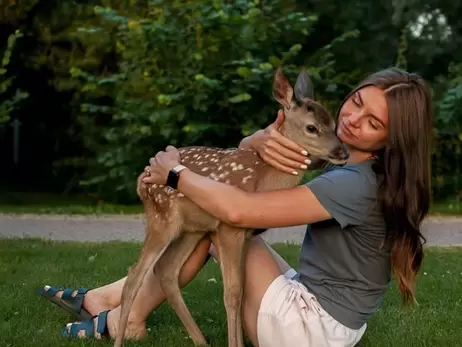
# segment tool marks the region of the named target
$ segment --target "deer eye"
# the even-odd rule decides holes
[[[313,125],[307,125],[306,128],[307,132],[314,134],[317,134],[318,132],[317,128]]]

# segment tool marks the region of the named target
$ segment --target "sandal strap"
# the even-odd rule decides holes
[[[108,311],[104,311],[99,313],[98,316],[98,320],[97,327],[96,331],[103,336],[109,336],[109,333],[107,325],[107,318],[109,310]]]
[[[50,287],[47,291],[43,290],[41,291],[43,295],[51,297],[55,296],[56,293],[60,291],[62,291],[65,289],[58,287]]]
[[[67,288],[62,291],[64,292],[63,293],[61,299],[66,301],[73,306],[76,310],[80,310],[83,306],[83,302],[85,294],[89,291],[85,288],[80,288],[76,290],[75,290],[71,288]],[[75,291],[76,293],[77,294],[73,295]]]
[[[79,332],[83,330],[85,331],[85,337],[95,336],[94,335],[94,329],[93,318],[92,320],[82,321],[84,322],[75,323],[71,324],[71,326],[69,330],[69,336],[73,337],[77,337]]]
[[[85,334],[84,338],[85,337],[95,337],[95,331],[94,320],[98,317],[98,322],[96,328],[96,332],[100,334],[102,338],[103,337],[110,337],[107,325],[107,318],[109,310],[101,312],[97,315],[93,316],[91,319],[84,321],[76,323],[72,323],[68,332],[66,328],[63,328],[62,335],[69,337],[78,337],[78,333],[84,329]]]
[[[88,289],[86,288],[80,288],[76,290],[71,288],[70,288],[63,289],[59,289],[64,291],[61,298],[65,300],[71,300],[76,299],[83,296],[84,295],[88,292]],[[76,292],[75,296],[73,296],[73,293]]]

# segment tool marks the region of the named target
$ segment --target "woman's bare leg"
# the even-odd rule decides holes
[[[270,247],[261,237],[257,236],[252,240],[248,249],[245,264],[245,283],[243,309],[244,327],[254,346],[258,346],[257,335],[257,318],[262,298],[270,284],[280,275],[285,273],[290,267],[285,260]],[[126,338],[137,339],[144,337],[146,333],[146,320],[149,314],[166,299],[152,271],[148,273],[132,306]],[[199,244],[180,272],[180,287],[183,287],[191,281],[202,268],[208,258],[209,254],[219,261],[218,257],[210,240],[207,236]],[[109,285],[92,290],[96,294],[103,296],[109,295],[113,298],[118,298],[119,304],[124,278]],[[116,336],[120,311],[120,305],[110,311],[108,315],[108,326],[109,332],[112,337]],[[92,305],[88,296],[88,307]],[[115,304],[116,299],[110,299]]]
[[[165,296],[156,279],[153,271],[148,271],[141,287],[134,301],[129,317],[126,338],[135,339],[143,338],[146,334],[146,327],[145,323],[149,314],[165,300]],[[123,287],[126,277],[108,285],[89,291],[84,301],[84,307],[88,310],[93,307],[101,306],[101,304],[93,300],[98,300],[105,297],[109,297],[106,303],[112,302],[105,307],[107,308],[97,311],[89,312],[94,315],[106,310],[111,310],[108,314],[107,323],[109,332],[112,337],[116,337],[120,312],[120,300]],[[209,256],[209,250],[211,242],[210,238],[205,237],[198,245],[188,260],[180,271],[179,282],[181,288],[188,284],[197,274],[201,270]],[[84,337],[84,331],[79,334]],[[72,322],[67,325],[70,329]],[[97,324],[97,318],[94,323]]]

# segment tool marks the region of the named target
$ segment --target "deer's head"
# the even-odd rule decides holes
[[[329,161],[335,164],[344,164],[349,156],[347,149],[336,135],[335,130],[335,122],[325,107],[314,100],[313,84],[307,72],[303,70],[299,74],[294,89],[283,72],[282,68],[278,68],[275,74],[273,84],[273,95],[276,100],[284,106],[285,120],[281,130],[284,135],[304,148],[308,151],[310,156]]]

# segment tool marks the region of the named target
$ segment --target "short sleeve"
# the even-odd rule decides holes
[[[363,224],[372,205],[376,200],[377,193],[376,180],[371,178],[371,175],[362,167],[356,166],[338,168],[327,172],[317,177],[306,184],[324,207],[339,224],[343,228],[352,225],[359,225]]]

